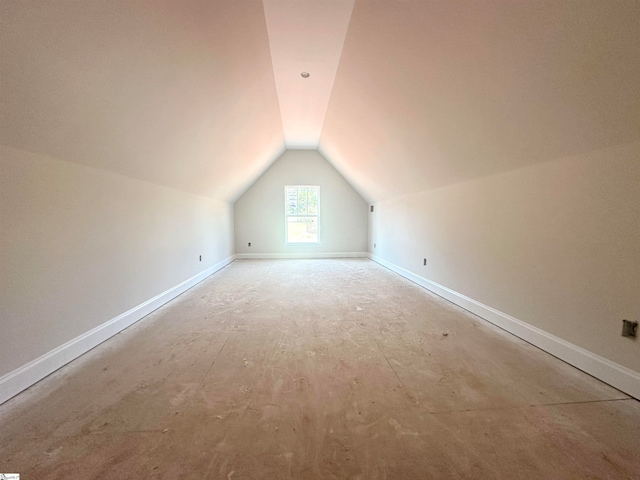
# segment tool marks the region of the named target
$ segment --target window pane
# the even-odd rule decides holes
[[[307,210],[308,215],[318,215],[318,210],[317,206],[318,202],[318,191],[316,188],[308,189]]]
[[[307,189],[305,188],[298,188],[298,210],[297,214],[300,215],[306,215],[307,213]]]
[[[297,189],[295,188],[287,187],[287,215],[293,215],[297,214],[297,204],[298,206],[297,197]]]
[[[288,217],[288,237],[287,241],[290,243],[318,243],[318,221],[317,217],[292,217]]]

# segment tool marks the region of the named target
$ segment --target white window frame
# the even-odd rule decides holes
[[[285,185],[284,190],[284,226],[285,246],[321,246],[321,210],[320,206],[321,200],[321,193],[319,185]],[[288,202],[287,189],[290,188],[312,188],[317,190],[317,199],[318,197],[317,211],[317,215],[289,215],[288,210]],[[317,218],[317,242],[289,242],[289,235],[288,228],[289,224],[288,217],[306,217]]]

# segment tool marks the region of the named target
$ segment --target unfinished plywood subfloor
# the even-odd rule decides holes
[[[140,322],[0,407],[0,471],[20,472],[27,479],[177,478],[184,479],[419,479],[432,478],[533,479],[638,478],[640,470],[640,403],[524,342],[484,322],[366,259],[341,260],[237,261]]]

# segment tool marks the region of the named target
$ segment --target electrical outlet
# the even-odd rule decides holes
[[[376,243],[375,244],[374,242],[373,247],[376,248]]]
[[[426,266],[427,264],[427,260],[425,257],[423,260],[423,265]]]
[[[251,247],[251,242],[248,242],[248,247]]]
[[[199,256],[199,261],[202,261],[202,255]]]
[[[374,213],[372,212],[374,212],[374,207],[372,204],[370,207],[370,212]]]
[[[638,323],[637,321],[633,321],[623,320],[623,324],[622,335],[623,337],[636,338],[637,334]]]

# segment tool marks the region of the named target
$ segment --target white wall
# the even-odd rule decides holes
[[[375,205],[375,213],[371,214],[370,251],[376,256],[518,319],[625,367],[640,373],[640,341],[621,337],[622,319],[640,320],[640,142],[536,165],[459,184],[381,202]],[[426,256],[429,265],[422,266]]]
[[[366,252],[367,244],[367,205],[363,199],[326,160],[321,154],[314,150],[288,150],[234,203],[235,235],[235,253],[242,255],[281,254],[308,254]],[[284,189],[285,185],[320,185],[320,228],[321,246],[285,246]],[[250,241],[252,246],[248,247]]]
[[[233,219],[230,204],[110,173],[2,146],[0,153],[0,342],[0,378],[31,361],[232,256]]]

